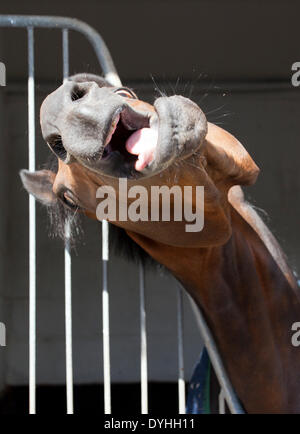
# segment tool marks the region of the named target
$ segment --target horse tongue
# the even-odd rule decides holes
[[[127,139],[126,144],[126,149],[130,154],[137,155],[138,159],[135,164],[135,168],[137,171],[141,171],[149,164],[150,164],[154,157],[154,153],[157,143],[158,138],[158,134],[157,130],[150,128],[143,128],[136,131]]]

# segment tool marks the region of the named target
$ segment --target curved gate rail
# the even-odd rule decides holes
[[[28,164],[30,172],[35,170],[35,93],[34,58],[34,28],[43,28],[60,29],[62,33],[63,61],[63,81],[69,76],[69,30],[77,31],[85,36],[91,44],[107,81],[116,86],[122,85],[109,51],[104,41],[98,32],[87,24],[79,20],[71,18],[48,16],[0,15],[0,27],[21,28],[27,29],[28,43]],[[36,219],[35,198],[30,194],[29,199],[29,414],[36,414]],[[105,414],[111,414],[110,344],[109,325],[109,302],[108,279],[109,244],[109,225],[107,221],[102,222],[102,306],[103,350],[104,402],[104,407]],[[225,413],[225,400],[232,413],[245,413],[241,407],[229,380],[208,327],[202,314],[191,299],[199,328],[221,387],[221,391],[219,399],[219,413]],[[71,260],[69,240],[69,227],[66,222],[65,232],[66,236],[65,251],[65,340],[66,362],[66,397],[67,413],[71,415],[74,411],[73,400],[73,370],[72,347],[72,298],[71,275]],[[147,344],[145,298],[144,271],[142,264],[139,264],[140,306],[140,339],[141,351],[140,355],[141,387],[141,414],[148,414]],[[178,313],[178,404],[179,414],[185,414],[185,391],[183,345],[183,291],[179,286],[177,307]]]

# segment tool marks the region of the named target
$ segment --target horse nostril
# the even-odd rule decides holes
[[[57,157],[64,161],[65,160],[67,156],[67,152],[64,147],[63,144],[61,136],[53,136],[47,142],[52,151],[57,155]]]
[[[87,92],[86,89],[81,88],[77,85],[75,85],[72,90],[71,93],[71,100],[74,101],[78,100],[82,98],[86,95]]]

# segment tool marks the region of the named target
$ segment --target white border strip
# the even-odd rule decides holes
[[[148,414],[148,384],[147,351],[147,341],[146,320],[145,297],[145,272],[143,264],[140,261],[139,266],[139,281],[140,303],[140,352],[141,382],[141,414]]]
[[[29,195],[29,414],[36,414],[36,207],[34,195]],[[27,28],[28,34],[28,145],[29,167],[29,171],[35,171],[35,93],[34,70],[34,31],[32,27]]]

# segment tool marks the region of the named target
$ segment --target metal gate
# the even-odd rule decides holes
[[[34,52],[34,28],[43,28],[60,29],[62,36],[63,68],[62,76],[65,81],[69,75],[69,30],[80,32],[87,38],[93,48],[106,80],[113,85],[120,86],[121,82],[109,52],[101,36],[91,27],[85,23],[76,19],[46,16],[22,16],[0,15],[0,27],[23,28],[27,30],[28,46],[28,170],[35,171],[35,93]],[[30,194],[29,199],[29,414],[36,414],[36,211],[35,198]],[[102,221],[102,306],[104,405],[105,414],[111,414],[110,344],[109,303],[108,272],[109,250],[109,225],[107,221]],[[202,314],[190,298],[199,329],[221,388],[219,399],[219,413],[225,413],[225,401],[231,413],[244,413],[229,380],[209,329]],[[64,253],[65,263],[65,342],[66,364],[66,400],[67,414],[73,414],[74,410],[73,399],[73,368],[72,345],[72,297],[71,274],[71,259],[69,237],[70,226],[66,222],[65,227],[66,240]],[[140,346],[141,398],[141,414],[148,414],[148,386],[146,321],[145,298],[144,269],[142,264],[138,266],[140,302]],[[185,391],[184,368],[183,335],[183,289],[177,284],[177,290],[178,384],[178,414],[185,414]]]

